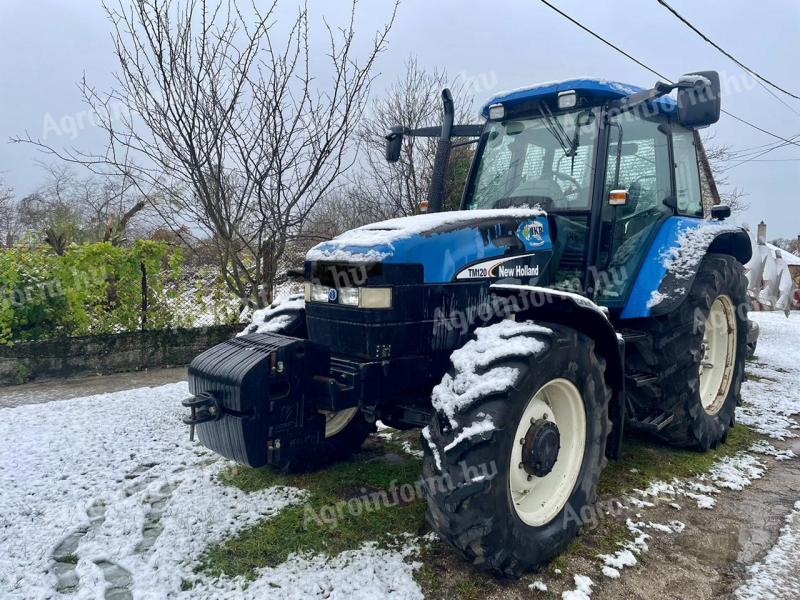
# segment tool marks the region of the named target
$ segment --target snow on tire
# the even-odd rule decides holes
[[[251,322],[239,335],[246,335],[256,333],[277,333],[293,337],[306,338],[307,334],[305,314],[305,303],[303,294],[293,294],[275,300],[269,307],[254,311]]]
[[[452,355],[453,368],[433,391],[434,418],[423,432],[423,480],[428,502],[428,522],[464,559],[485,570],[512,578],[543,565],[560,553],[576,535],[586,508],[595,502],[597,482],[605,463],[604,449],[611,426],[607,413],[611,393],[604,379],[605,361],[595,353],[593,340],[575,330],[558,324],[505,321],[476,331],[476,337]]]

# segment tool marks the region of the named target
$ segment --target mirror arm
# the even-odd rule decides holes
[[[675,83],[667,83],[658,81],[652,89],[637,92],[619,99],[611,104],[611,108],[619,113],[626,112],[631,110],[649,101],[654,100],[667,94],[676,89],[683,88],[690,88],[703,84],[697,81],[681,80]]]

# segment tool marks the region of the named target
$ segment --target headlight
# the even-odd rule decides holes
[[[311,284],[311,300],[315,302],[328,302],[330,293],[332,288],[325,286],[317,284]]]
[[[361,308],[384,309],[392,307],[392,288],[372,288],[368,287],[358,288],[333,288],[317,284],[305,283],[305,296],[307,300],[315,302],[332,303],[337,303],[341,305]]]
[[[391,308],[392,304],[392,292],[391,288],[372,288],[367,287],[363,288],[360,288],[360,296],[359,307],[364,308]]]
[[[339,291],[339,303],[350,306],[359,306],[359,288],[341,288]]]

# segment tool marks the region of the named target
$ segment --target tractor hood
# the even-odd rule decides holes
[[[349,231],[310,250],[306,257],[306,261],[345,264],[382,263],[423,264],[425,283],[445,283],[457,280],[493,280],[508,278],[529,280],[545,266],[552,250],[549,224],[546,213],[538,209],[515,209],[455,211],[429,214],[393,219],[372,224]]]

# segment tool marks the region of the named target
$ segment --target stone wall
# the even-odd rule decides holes
[[[18,343],[12,346],[0,346],[0,384],[10,385],[36,380],[141,370],[151,368],[177,367],[187,365],[194,357],[208,348],[232,337],[241,330],[242,325],[225,325],[201,328],[137,332],[68,338],[54,340]]]

